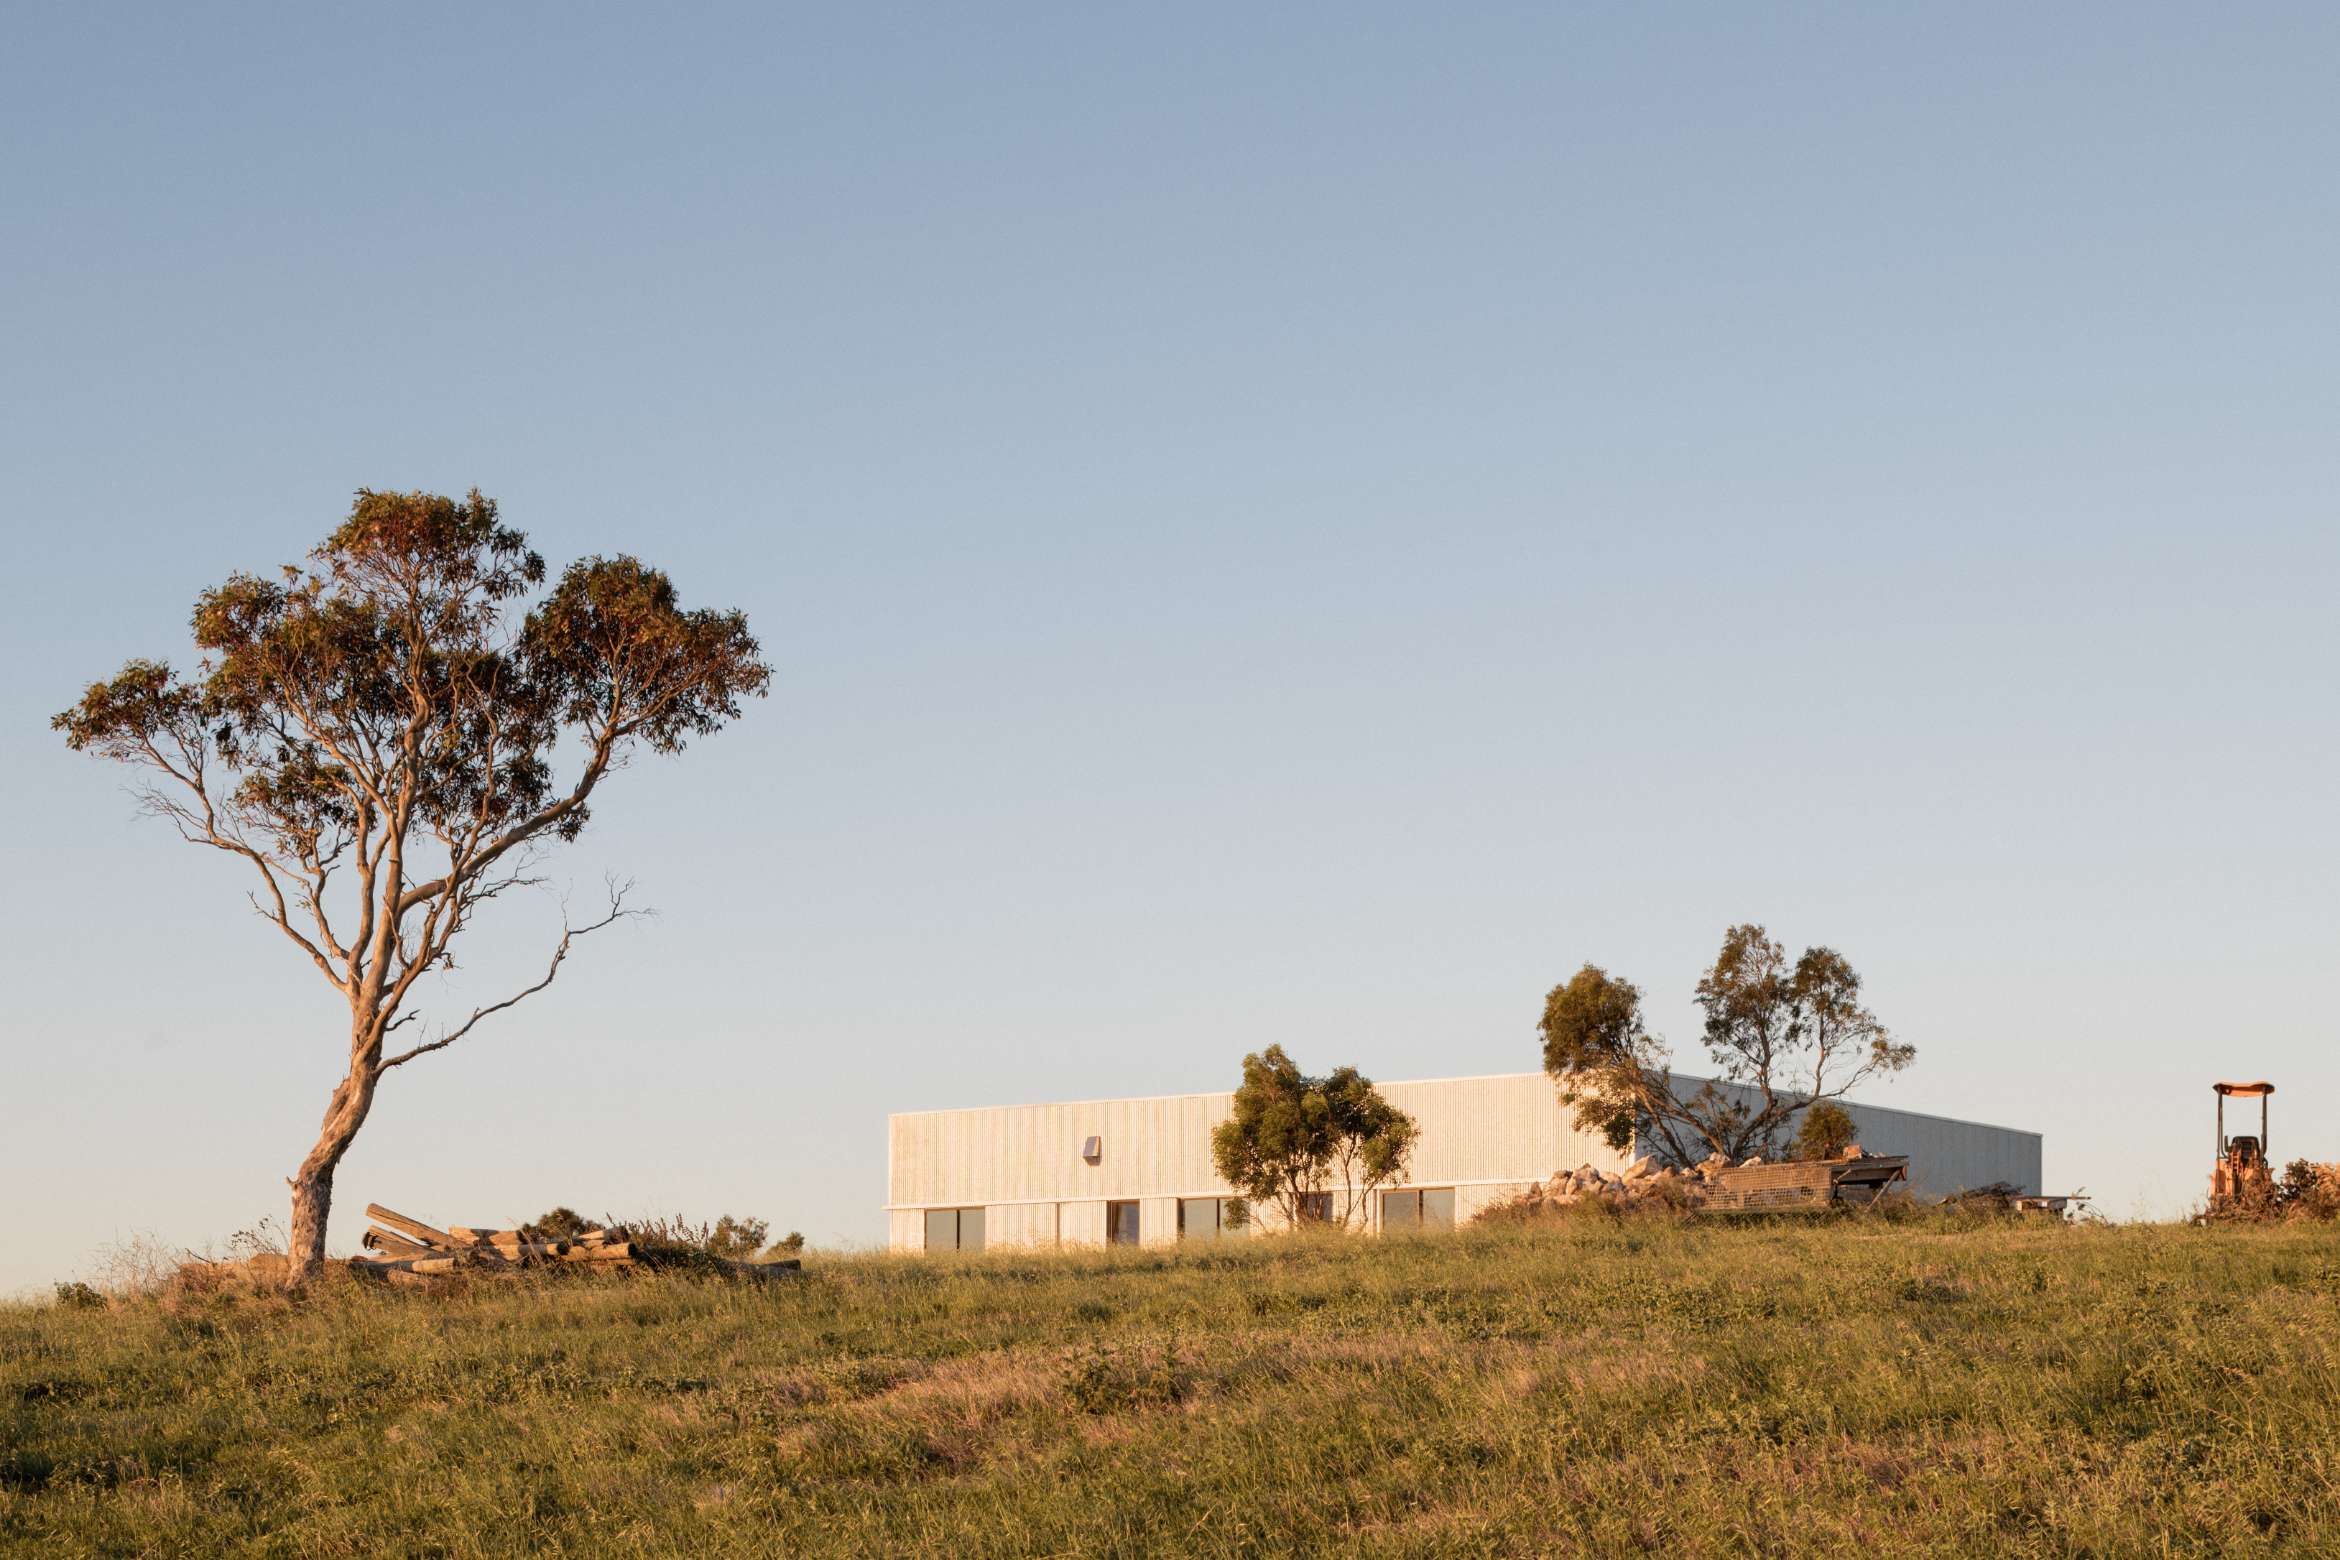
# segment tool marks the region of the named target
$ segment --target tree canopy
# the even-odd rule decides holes
[[[720,728],[769,687],[771,671],[740,612],[684,609],[668,576],[630,556],[586,558],[568,567],[532,606],[524,600],[548,578],[543,560],[485,497],[366,491],[306,561],[269,575],[238,573],[198,596],[191,621],[199,658],[191,675],[157,659],[134,659],[53,719],[70,746],[139,769],[143,802],[188,840],[242,860],[254,876],[253,905],[350,1006],[344,1073],[330,1100],[318,1143],[294,1177],[293,1272],[305,1278],[321,1260],[333,1170],[370,1110],[377,1084],[391,1070],[461,1040],[479,1022],[549,985],[577,939],[627,914],[619,886],[600,915],[565,927],[541,981],[390,1048],[389,1035],[418,1021],[417,981],[453,964],[455,939],[499,896],[544,883],[534,870],[546,848],[578,837],[602,782],[637,749],[670,755]]]
[[[1279,1045],[1244,1057],[1242,1083],[1235,1093],[1233,1115],[1213,1131],[1213,1158],[1220,1175],[1249,1200],[1279,1208],[1290,1227],[1316,1220],[1313,1209],[1330,1197],[1334,1220],[1346,1226],[1361,1219],[1374,1191],[1402,1176],[1420,1130],[1412,1117],[1389,1103],[1355,1067],[1344,1066],[1323,1077],[1304,1075]],[[1350,1193],[1346,1206],[1340,1205],[1339,1191]]]
[[[1735,1159],[1757,1152],[1777,1152],[1780,1136],[1814,1103],[1838,1098],[1868,1078],[1900,1071],[1915,1059],[1915,1046],[1896,1041],[1860,1000],[1861,979],[1842,955],[1827,947],[1809,947],[1793,965],[1760,925],[1744,924],[1728,929],[1715,962],[1694,988],[1713,1076],[1690,1090],[1671,1071],[1669,1049],[1646,1029],[1639,987],[1590,963],[1548,994],[1540,1025],[1544,1062],[1581,1125],[1621,1149],[1639,1133],[1648,1134],[1665,1157],[1684,1165],[1713,1152]]]

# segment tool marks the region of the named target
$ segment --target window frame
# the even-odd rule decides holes
[[[1243,1205],[1243,1199],[1227,1197],[1176,1198],[1177,1239],[1182,1242],[1190,1240],[1211,1241],[1239,1238],[1249,1231],[1248,1214],[1238,1222],[1230,1222],[1230,1211]],[[1199,1231],[1190,1227],[1189,1209],[1209,1209],[1210,1222],[1208,1228]]]
[[[1381,1228],[1383,1232],[1419,1232],[1455,1229],[1457,1220],[1456,1188],[1449,1186],[1425,1186],[1393,1189],[1382,1193]],[[1403,1207],[1410,1204],[1411,1212],[1393,1221],[1391,1214],[1393,1204]]]
[[[978,1252],[983,1251],[987,1232],[986,1208],[977,1206],[924,1209],[923,1251]],[[945,1217],[950,1219],[951,1243],[947,1245],[936,1245],[937,1220]],[[968,1244],[971,1215],[973,1244]]]

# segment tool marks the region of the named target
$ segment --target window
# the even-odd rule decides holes
[[[1180,1199],[1178,1205],[1178,1235],[1181,1240],[1209,1240],[1244,1235],[1248,1228],[1248,1209],[1242,1199],[1203,1198],[1199,1199]]]
[[[1334,1217],[1333,1195],[1330,1191],[1302,1194],[1300,1205],[1300,1218],[1303,1223],[1331,1223]]]
[[[925,1216],[925,1249],[929,1251],[981,1251],[984,1243],[985,1211],[981,1208],[929,1209]]]
[[[1140,1238],[1139,1206],[1136,1201],[1114,1201],[1106,1203],[1108,1244],[1137,1245]]]
[[[1384,1193],[1382,1201],[1382,1227],[1385,1232],[1453,1228],[1455,1221],[1455,1192],[1453,1188],[1431,1188]]]

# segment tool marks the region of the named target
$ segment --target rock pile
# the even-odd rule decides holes
[[[1766,1162],[1760,1155],[1735,1163],[1718,1153],[1687,1169],[1663,1165],[1653,1156],[1643,1155],[1619,1173],[1587,1164],[1558,1174],[1488,1212],[1508,1216],[1526,1216],[1588,1204],[1600,1204],[1619,1209],[1650,1208],[1698,1209],[1707,1204],[1710,1190],[1725,1171],[1763,1166]],[[1844,1151],[1844,1160],[1860,1160],[1864,1152],[1857,1143]]]

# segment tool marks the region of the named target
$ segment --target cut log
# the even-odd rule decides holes
[[[562,1241],[499,1241],[474,1249],[504,1262],[519,1264],[555,1259],[564,1256],[570,1249],[569,1243]]]
[[[525,1260],[562,1257],[570,1250],[567,1242],[500,1242],[472,1248],[472,1253],[486,1260],[518,1263]]]
[[[475,1244],[494,1241],[500,1237],[509,1236],[517,1240],[520,1232],[489,1228],[479,1228],[451,1225],[447,1230],[461,1244]]]
[[[564,1254],[567,1261],[610,1262],[631,1260],[637,1253],[632,1243],[612,1243],[598,1246],[574,1246]]]
[[[412,1257],[438,1254],[434,1249],[378,1227],[370,1227],[362,1239],[362,1245],[391,1257]]]
[[[435,1275],[449,1274],[458,1270],[462,1259],[453,1255],[437,1255],[425,1257],[375,1261],[362,1258],[350,1258],[348,1265],[352,1271],[371,1276],[381,1276],[401,1273]]]
[[[462,1243],[449,1233],[376,1204],[369,1204],[365,1210],[369,1218],[414,1240],[444,1251],[452,1251]]]

